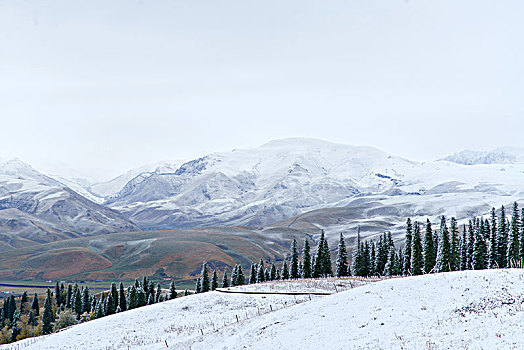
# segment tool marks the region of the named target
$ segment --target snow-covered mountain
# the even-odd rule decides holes
[[[0,233],[4,239],[2,240],[3,246],[16,247],[34,243],[41,243],[84,235],[135,230],[140,229],[119,213],[111,209],[93,202],[76,192],[62,183],[35,170],[27,164],[17,159],[0,161]]]
[[[488,212],[491,207],[509,203],[524,197],[524,189],[521,185],[524,175],[524,151],[521,157],[518,149],[503,148],[505,156],[491,158],[493,164],[477,164],[468,166],[447,160],[428,162],[413,162],[370,147],[359,147],[336,144],[312,139],[295,138],[272,141],[258,148],[211,154],[185,163],[173,170],[141,173],[131,180],[118,192],[107,197],[106,205],[125,214],[142,227],[148,229],[160,229],[228,225],[266,225],[314,210],[338,207],[346,207],[347,211],[324,226],[321,219],[313,224],[329,231],[347,231],[360,225],[371,230],[383,229],[402,224],[407,216],[423,219],[444,214],[464,218]]]
[[[442,159],[452,162],[465,165],[492,164],[505,164],[524,163],[524,148],[514,147],[501,147],[491,151],[477,151],[465,150],[446,157]]]

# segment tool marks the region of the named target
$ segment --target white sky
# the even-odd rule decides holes
[[[134,167],[164,159],[186,159],[201,153],[257,146],[272,139],[297,136],[312,137],[347,144],[375,146],[387,152],[413,159],[430,160],[464,149],[488,149],[504,145],[524,146],[524,1],[398,0],[330,0],[146,1],[82,1],[0,0],[0,155],[17,156],[39,168],[60,162],[91,176],[106,180]]]

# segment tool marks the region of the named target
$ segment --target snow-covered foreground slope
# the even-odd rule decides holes
[[[387,280],[367,285],[329,296],[303,299],[297,297],[226,294],[214,292],[187,297],[130,311],[73,327],[60,333],[38,339],[31,344],[29,340],[20,342],[20,348],[37,349],[162,349],[166,347],[184,349],[421,349],[518,349],[524,348],[524,270],[487,270],[457,272]],[[307,302],[274,311],[270,310],[296,303],[294,299]]]

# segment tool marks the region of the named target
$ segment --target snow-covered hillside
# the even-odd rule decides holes
[[[15,343],[22,349],[162,349],[167,347],[185,349],[425,349],[520,349],[524,347],[524,288],[524,270],[505,270],[464,271],[386,280],[366,285],[328,296],[319,297],[272,295],[248,295],[213,292],[186,297],[129,311],[79,325],[53,335]]]
[[[88,234],[92,234],[134,230],[138,230],[138,227],[130,222],[119,213],[89,200],[60,182],[40,173],[27,164],[17,159],[13,159],[0,162],[0,230],[2,237],[2,249],[8,247],[18,247],[34,243],[43,243]]]

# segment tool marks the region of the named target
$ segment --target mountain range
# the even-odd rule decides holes
[[[400,231],[407,216],[423,220],[441,215],[454,216],[460,219],[487,213],[491,207],[510,203],[523,197],[522,181],[524,177],[524,149],[502,148],[489,152],[463,151],[437,161],[417,162],[394,156],[374,148],[342,145],[313,139],[293,138],[272,141],[258,148],[215,153],[187,161],[154,163],[128,172],[108,182],[96,183],[78,176],[67,178],[63,175],[43,174],[17,159],[0,161],[0,233],[3,237],[0,250],[78,237],[117,232],[198,228],[214,226],[246,226],[255,228],[288,227],[318,235],[321,227],[333,240],[338,231],[353,237],[359,225],[365,237],[385,230]]]

